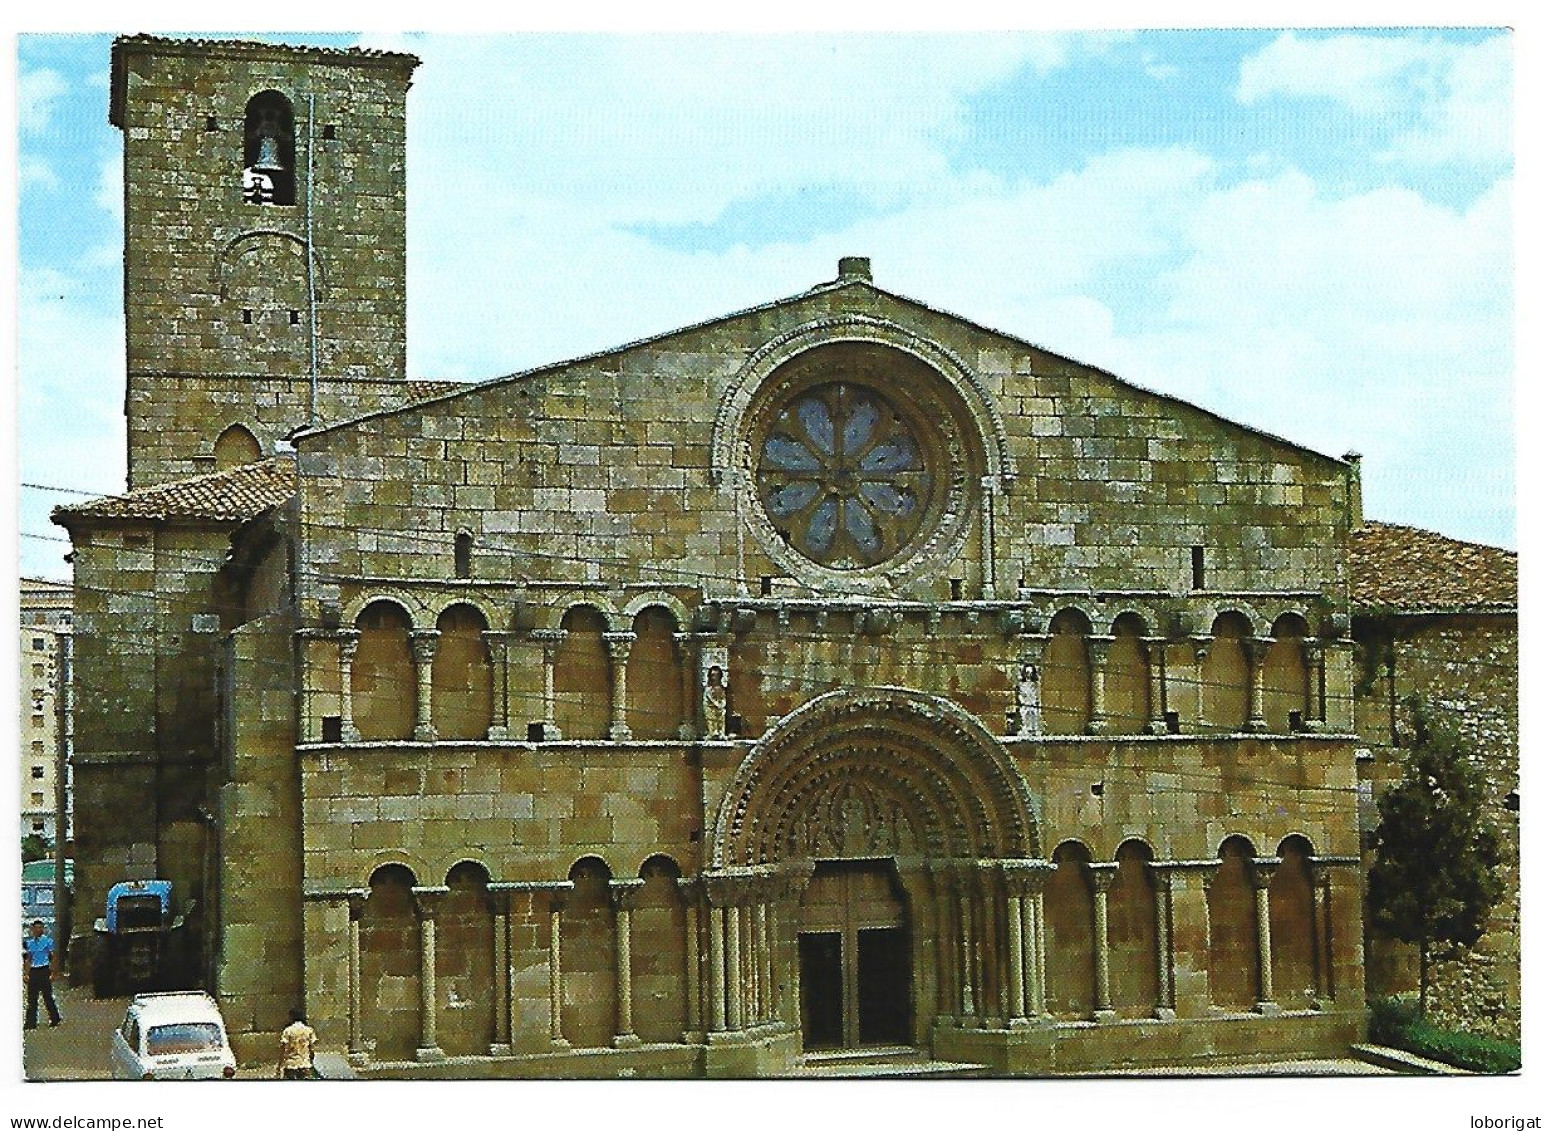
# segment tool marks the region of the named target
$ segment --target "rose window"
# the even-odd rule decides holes
[[[809,387],[791,397],[774,415],[759,451],[754,481],[770,522],[789,544],[817,563],[840,569],[872,566],[893,557],[917,535],[933,488],[917,434],[911,424],[878,393],[855,384],[832,383]]]

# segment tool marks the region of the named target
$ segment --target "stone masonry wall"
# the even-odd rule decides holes
[[[228,776],[219,791],[221,932],[216,960],[216,987],[235,1048],[244,1060],[269,1053],[274,1034],[287,1023],[289,1011],[302,1003],[301,807],[299,777],[294,757],[295,729],[293,618],[279,614],[241,626],[228,636],[225,678],[231,695],[224,755]]]
[[[310,53],[258,44],[185,45],[127,40],[116,47],[124,87],[114,93],[125,138],[125,282],[130,424],[130,486],[139,487],[189,474],[191,455],[208,453],[216,435],[231,422],[245,423],[255,433],[284,433],[259,407],[282,396],[292,428],[305,422],[305,382],[267,387],[229,378],[304,378],[310,361],[305,241],[310,207],[318,317],[318,368],[324,377],[403,380],[405,344],[404,115],[411,60],[404,56],[373,57]],[[296,204],[251,204],[242,197],[245,115],[249,99],[266,88],[291,100],[295,138]],[[342,419],[352,406],[331,410],[323,386],[323,418]],[[307,182],[307,139],[312,126],[312,180]],[[184,389],[188,377],[212,379]]]
[[[605,356],[477,389],[460,396],[301,439],[302,513],[314,566],[327,573],[378,577],[451,576],[455,531],[474,532],[474,577],[693,581],[726,593],[741,580],[770,576],[779,594],[799,585],[759,548],[739,511],[751,503],[732,485],[711,485],[713,428],[724,394],[749,355],[776,334],[825,318],[886,318],[941,343],[975,368],[1004,425],[1019,472],[992,509],[997,591],[1010,595],[1020,582],[1031,587],[1185,591],[1191,588],[1191,548],[1204,547],[1205,588],[1342,592],[1346,477],[1342,465],[1233,427],[1203,413],[1120,384],[1093,371],[858,285],[834,288]],[[980,578],[985,528],[976,486],[962,500],[964,536],[950,559],[894,591],[945,600],[956,576],[969,596],[992,595]],[[306,578],[303,615],[316,616],[327,594]]]
[[[1518,708],[1518,618],[1511,615],[1395,617],[1394,671],[1381,660],[1389,626],[1361,617],[1355,626],[1369,659],[1357,700],[1358,731],[1375,756],[1365,775],[1376,796],[1397,777],[1404,752],[1392,743],[1395,717],[1406,696],[1414,691],[1456,723],[1488,778],[1486,816],[1500,836],[1508,891],[1489,919],[1488,933],[1471,949],[1440,948],[1435,954],[1436,995],[1431,1000],[1441,1021],[1485,1034],[1518,1040],[1520,1012],[1520,930],[1519,813],[1503,802],[1519,791]],[[1380,936],[1369,939],[1371,991],[1380,994],[1414,992],[1418,982],[1416,949]],[[1371,814],[1365,827],[1373,827],[1377,814]]]
[[[92,911],[78,918],[77,935],[88,932],[110,885],[126,878],[171,878],[178,907],[199,903],[189,926],[196,946],[203,929],[208,877],[206,834],[200,808],[209,802],[210,777],[215,771],[215,678],[220,628],[214,580],[227,552],[229,530],[215,525],[98,525],[74,531],[77,608],[77,712],[74,762],[77,768],[77,905]]]

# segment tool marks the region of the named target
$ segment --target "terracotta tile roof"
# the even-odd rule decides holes
[[[55,508],[53,520],[67,527],[72,521],[93,519],[124,520],[196,519],[243,522],[287,501],[296,491],[295,463],[291,458],[277,458],[98,499],[79,505]]]
[[[1462,541],[1416,527],[1369,521],[1350,535],[1348,552],[1350,593],[1354,610],[1386,608],[1401,612],[1428,612],[1462,610],[1509,610],[1517,608],[1517,552],[1481,544]]]
[[[470,387],[469,383],[450,381],[426,380],[406,380],[405,385],[405,405],[450,394]]]

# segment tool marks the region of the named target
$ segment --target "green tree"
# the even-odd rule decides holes
[[[21,853],[23,862],[26,863],[45,858],[51,854],[52,846],[46,839],[36,833],[25,835],[21,840]]]
[[[1430,976],[1429,946],[1437,942],[1470,946],[1484,934],[1488,913],[1504,892],[1503,882],[1496,870],[1502,856],[1496,832],[1483,822],[1486,776],[1470,759],[1468,745],[1451,722],[1436,715],[1415,698],[1407,699],[1411,736],[1400,779],[1379,798],[1376,860],[1369,874],[1368,894],[1373,923],[1398,940],[1419,947],[1419,1013],[1426,1016]]]

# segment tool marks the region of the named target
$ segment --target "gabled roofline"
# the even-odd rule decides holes
[[[1029,340],[983,324],[953,312],[878,286],[868,279],[842,278],[808,288],[804,291],[590,353],[474,383],[444,395],[293,433],[292,440],[303,440],[414,409],[418,410],[439,402],[615,356],[685,334],[788,305],[804,299],[857,286],[1040,353],[1056,361],[1095,373],[1131,390],[1195,412],[1220,423],[1248,433],[1274,445],[1322,460],[1344,474],[1350,470],[1349,462],[1271,432],[1237,421],[1180,397],[1143,386],[1097,366],[1060,354]]]
[[[109,123],[123,129],[127,74],[124,56],[138,51],[169,55],[281,60],[287,61],[312,60],[336,65],[357,66],[402,71],[407,88],[413,71],[422,61],[412,54],[362,48],[339,48],[299,45],[257,40],[171,37],[145,34],[116,36],[111,47]]]

